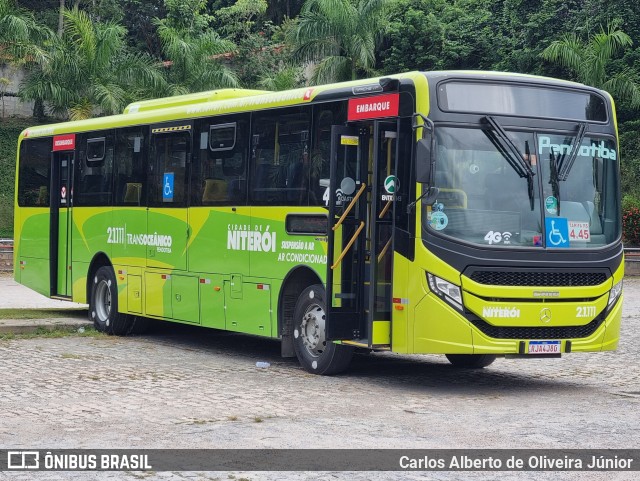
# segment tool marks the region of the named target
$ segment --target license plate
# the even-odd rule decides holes
[[[557,354],[561,353],[561,341],[530,341],[528,347],[528,354]]]

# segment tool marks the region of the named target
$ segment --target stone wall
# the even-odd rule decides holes
[[[4,102],[4,117],[30,117],[33,113],[33,102],[22,102],[17,96],[20,82],[24,79],[24,72],[21,68],[17,68],[6,64],[0,64],[0,78],[6,78],[11,82],[5,87]],[[0,116],[2,116],[2,102],[0,102]]]

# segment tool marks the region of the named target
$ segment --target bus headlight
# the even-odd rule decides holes
[[[429,273],[427,275],[429,286],[432,292],[460,311],[463,311],[463,306],[462,295],[460,287],[453,284]]]
[[[606,307],[610,308],[617,300],[620,296],[622,292],[623,285],[623,281],[621,280],[613,286],[609,293],[608,306]]]

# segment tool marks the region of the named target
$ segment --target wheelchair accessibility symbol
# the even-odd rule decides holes
[[[163,180],[163,202],[172,202],[174,197],[174,173],[164,173]]]
[[[545,220],[546,233],[547,247],[564,248],[569,248],[569,237],[568,220],[567,218],[553,217],[547,217]]]

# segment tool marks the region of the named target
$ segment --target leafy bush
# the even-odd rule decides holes
[[[17,143],[20,132],[29,125],[34,123],[33,119],[3,119],[0,123],[0,238],[11,238],[13,235],[13,211],[14,195],[15,167]]]
[[[640,246],[640,200],[632,195],[625,195],[622,202],[623,218],[623,242],[629,246]]]

